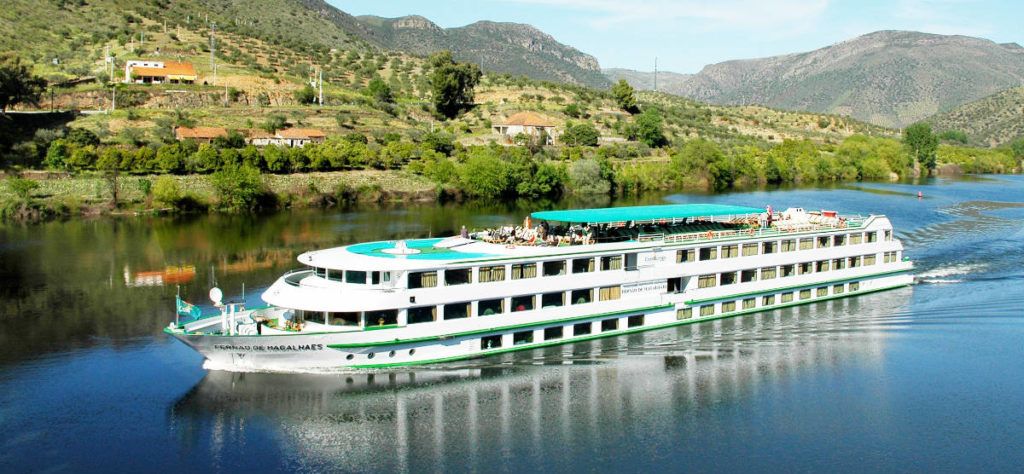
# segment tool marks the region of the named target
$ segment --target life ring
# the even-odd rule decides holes
[[[712,239],[714,236],[713,232],[712,231],[708,231],[706,234],[706,238],[708,239]]]

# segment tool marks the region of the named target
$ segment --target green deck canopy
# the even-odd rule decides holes
[[[661,205],[587,209],[542,211],[534,212],[530,216],[536,220],[542,220],[571,223],[603,223],[637,221],[650,221],[664,219],[675,219],[729,215],[736,215],[757,214],[765,211],[761,208],[718,204],[678,204],[674,205]]]

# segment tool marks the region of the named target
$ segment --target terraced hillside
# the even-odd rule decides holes
[[[1008,144],[1019,138],[1024,137],[1024,86],[1018,86],[958,107],[952,110],[929,117],[925,121],[931,124],[936,132],[959,131],[966,133],[970,146],[995,147]]]

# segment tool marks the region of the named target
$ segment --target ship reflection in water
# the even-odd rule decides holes
[[[788,379],[843,370],[876,370],[884,360],[885,338],[898,335],[913,288],[903,289],[673,328],[509,354],[462,363],[367,373],[285,374],[210,372],[170,409],[171,427],[190,452],[236,450],[243,444],[257,442],[246,432],[251,423],[276,426],[281,432],[267,448],[285,453],[289,469],[322,471],[336,469],[364,471],[489,470],[496,467],[538,470],[636,470],[668,466],[673,457],[699,455],[701,440],[709,430],[724,430],[721,420],[710,422],[703,417],[743,398],[744,410],[760,410],[772,419],[772,401],[781,395]],[[650,466],[615,464],[637,459],[639,452],[650,451]],[[887,407],[883,401],[871,410],[883,425]]]

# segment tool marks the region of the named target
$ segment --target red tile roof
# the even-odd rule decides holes
[[[509,117],[505,122],[498,124],[502,126],[517,126],[551,127],[554,126],[538,115],[531,112],[519,112]]]
[[[227,137],[228,133],[225,128],[215,127],[197,127],[193,128],[185,127],[175,127],[175,135],[178,140],[190,138],[195,139],[212,139],[220,136]]]
[[[184,62],[166,61],[163,68],[141,67],[133,67],[131,70],[141,76],[158,77],[164,77],[172,75],[185,76],[196,76],[195,69],[191,63]]]
[[[324,132],[318,129],[300,128],[290,128],[277,131],[277,136],[286,139],[304,139],[325,138],[326,136]]]

